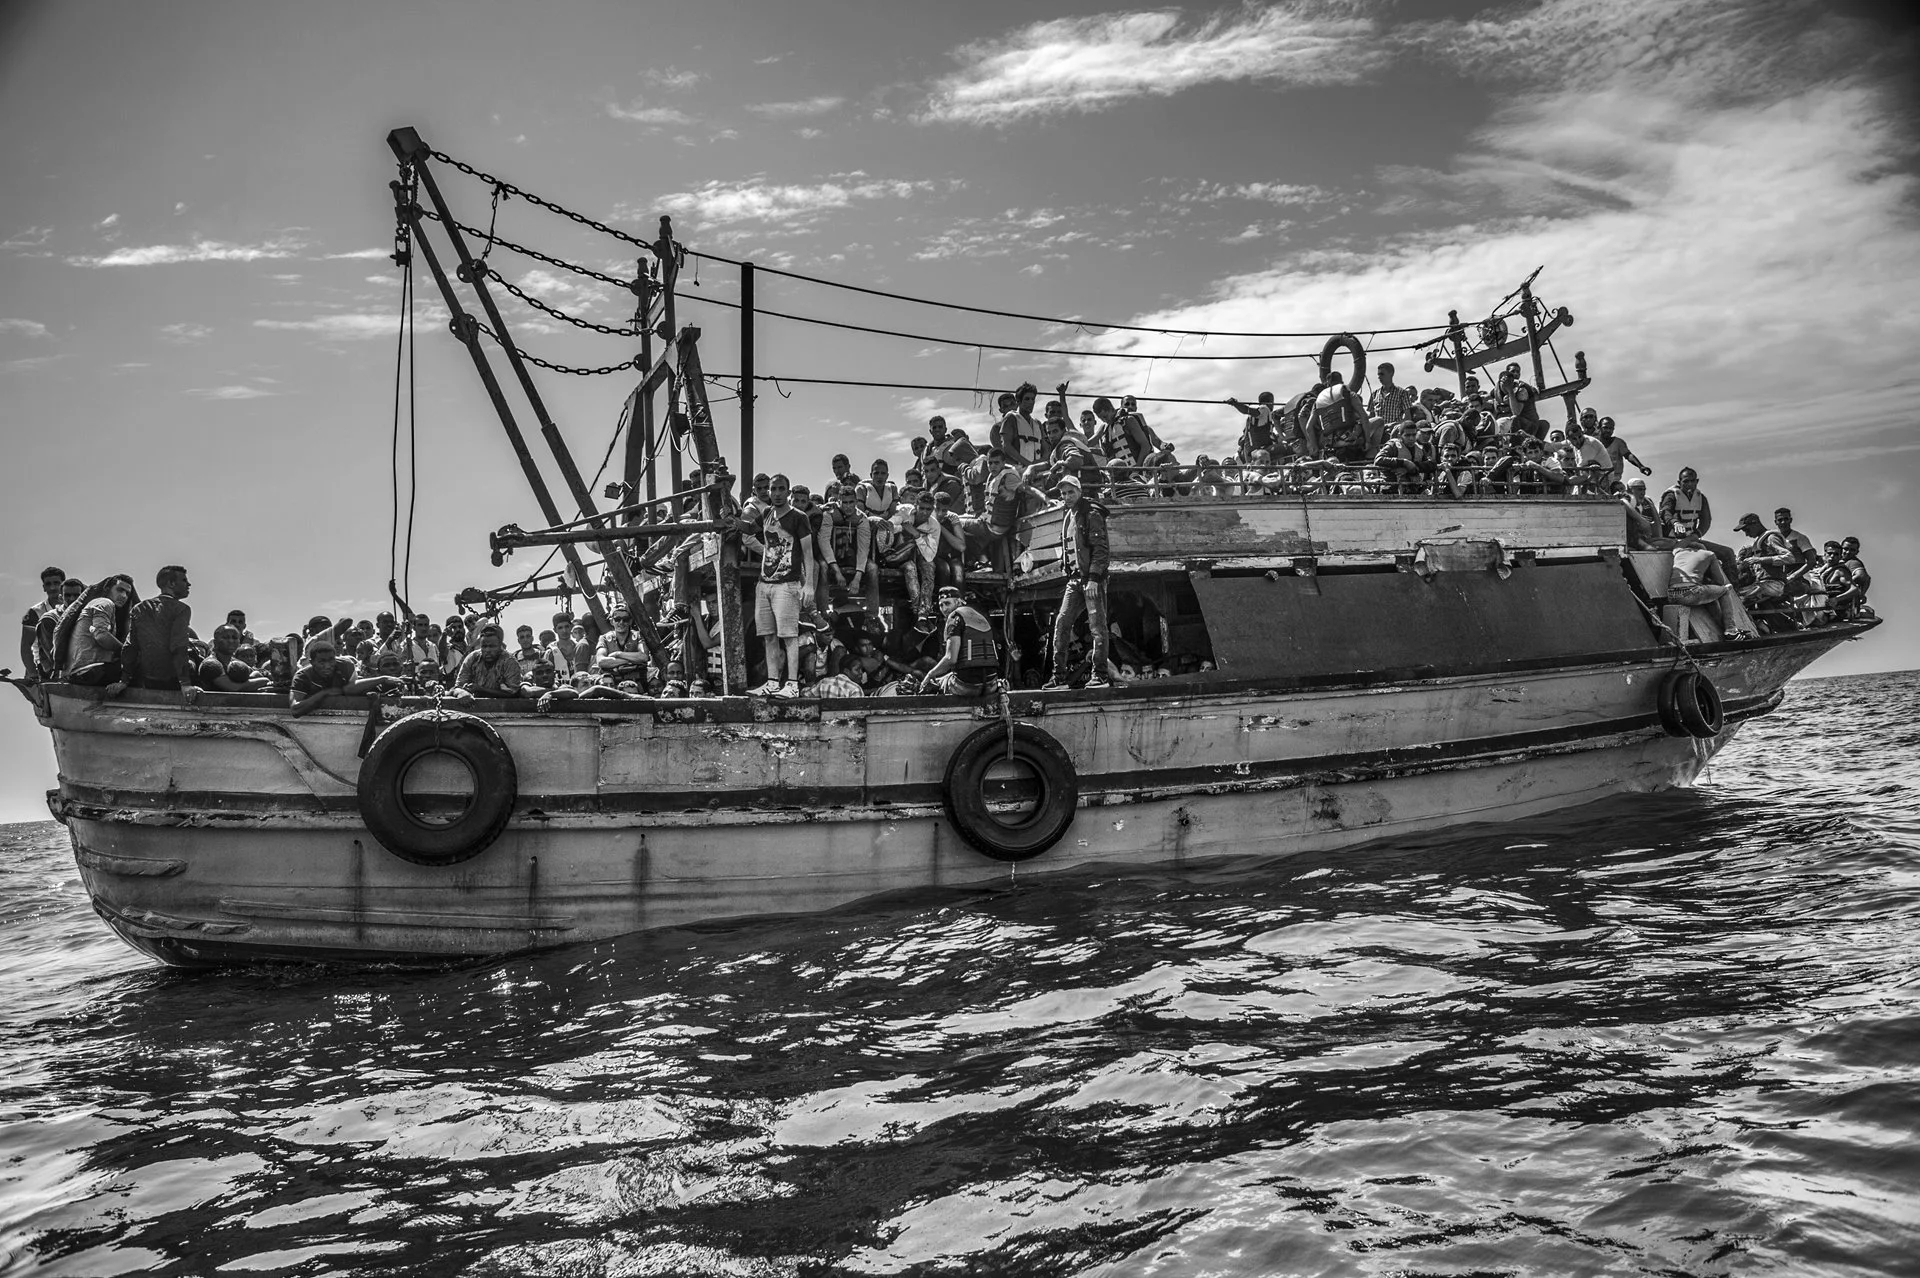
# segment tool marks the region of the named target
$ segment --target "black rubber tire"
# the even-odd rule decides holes
[[[949,823],[970,846],[996,861],[1019,862],[1038,856],[1062,838],[1074,821],[1078,803],[1078,778],[1071,759],[1059,742],[1044,731],[1025,723],[1013,724],[1013,758],[1031,767],[1043,786],[1040,801],[1031,816],[1017,824],[1008,824],[989,811],[984,790],[985,774],[995,761],[1007,758],[1007,726],[996,723],[981,727],[962,742],[951,757],[945,773],[943,804]]]
[[[1669,736],[1682,737],[1691,735],[1680,718],[1678,708],[1678,699],[1681,689],[1689,685],[1696,676],[1692,670],[1671,671],[1656,691],[1656,708],[1663,729]]]
[[[383,847],[403,860],[426,866],[449,866],[472,859],[496,841],[508,822],[517,798],[517,771],[510,752],[491,725],[475,716],[449,710],[428,710],[406,716],[382,731],[363,761],[358,780],[359,808],[368,829]],[[404,800],[402,784],[410,768],[425,755],[442,752],[459,758],[471,769],[474,780],[474,802],[453,821],[444,825],[429,824],[415,817]]]
[[[1714,685],[1704,674],[1693,672],[1693,678],[1687,688],[1677,693],[1675,699],[1676,710],[1681,723],[1689,736],[1705,739],[1717,736],[1724,727],[1724,713],[1721,699]]]
[[[1334,354],[1343,347],[1351,353],[1354,361],[1354,369],[1351,377],[1344,383],[1349,391],[1357,393],[1358,387],[1365,382],[1368,369],[1366,351],[1356,336],[1350,333],[1341,333],[1329,338],[1323,347],[1319,362],[1320,375],[1323,382],[1331,370]]]

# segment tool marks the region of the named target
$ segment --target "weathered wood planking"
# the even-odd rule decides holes
[[[1620,546],[1626,541],[1625,512],[1619,503],[1603,499],[1479,499],[1445,500],[1294,497],[1253,500],[1191,500],[1110,506],[1109,545],[1115,559],[1202,559],[1223,556],[1284,556],[1386,554],[1411,551],[1421,540],[1491,538],[1511,549]],[[1030,546],[1043,553],[1058,544],[1061,511],[1050,509],[1030,518]]]

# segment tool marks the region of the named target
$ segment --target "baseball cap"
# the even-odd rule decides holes
[[[1077,490],[1083,489],[1082,481],[1073,472],[1069,472],[1062,475],[1058,482],[1059,486],[1064,487],[1070,485]]]

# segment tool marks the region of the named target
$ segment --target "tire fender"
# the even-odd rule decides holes
[[[1703,673],[1689,669],[1672,672],[1661,684],[1657,696],[1657,708],[1663,729],[1671,736],[1704,739],[1716,736],[1724,729],[1724,713],[1721,699],[1715,687]]]
[[[1078,807],[1078,778],[1070,756],[1055,738],[1031,724],[1015,723],[1012,728],[1012,757],[1032,771],[1040,783],[1039,803],[1026,818],[1010,822],[991,810],[986,787],[988,769],[1009,756],[1008,729],[1003,723],[983,725],[963,740],[949,760],[944,779],[943,806],[949,822],[964,841],[987,857],[1014,863],[1038,856],[1054,845],[1072,826]]]
[[[1368,370],[1366,351],[1356,336],[1350,333],[1341,333],[1329,338],[1323,347],[1319,360],[1319,370],[1323,384],[1332,369],[1332,363],[1335,353],[1343,348],[1349,351],[1354,361],[1354,367],[1351,375],[1345,382],[1348,391],[1357,396],[1359,387],[1365,382]]]
[[[448,866],[472,859],[494,843],[505,828],[517,798],[517,770],[510,752],[491,724],[475,716],[449,710],[429,710],[405,716],[381,732],[362,763],[358,781],[359,810],[369,830],[382,846],[405,861],[428,866]],[[450,822],[441,825],[421,820],[406,803],[403,788],[408,772],[418,761],[432,754],[451,755],[470,769],[474,785],[472,802]]]

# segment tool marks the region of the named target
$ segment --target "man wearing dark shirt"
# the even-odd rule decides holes
[[[753,691],[754,695],[788,697],[797,696],[801,645],[799,623],[802,592],[812,590],[815,572],[812,529],[806,517],[790,507],[790,484],[785,475],[774,475],[769,488],[770,505],[751,528],[765,548],[760,577],[756,587],[755,630],[762,636],[768,680]]]
[[[1106,584],[1109,571],[1109,549],[1105,507],[1085,498],[1078,476],[1069,472],[1060,479],[1060,495],[1066,509],[1061,527],[1062,566],[1067,578],[1054,628],[1052,676],[1044,687],[1049,690],[1065,689],[1069,669],[1068,652],[1074,623],[1083,607],[1087,611],[1092,641],[1093,666],[1086,688],[1107,688],[1108,624],[1106,604]]]
[[[40,623],[47,616],[58,618],[64,608],[63,591],[66,575],[63,569],[50,565],[39,575],[44,598],[25,611],[20,653],[24,675],[29,678],[49,676],[55,663],[39,641]]]
[[[134,651],[126,671],[130,687],[174,692],[193,682],[196,666],[190,654],[190,627],[191,609],[184,601],[191,589],[186,568],[169,564],[155,575],[159,594],[136,603],[130,612],[129,647]]]
[[[338,695],[356,695],[398,686],[401,680],[388,677],[360,678],[353,661],[338,658],[336,643],[330,631],[323,631],[310,639],[305,648],[306,661],[292,677],[290,692],[290,706],[293,716],[301,716],[319,708]]]

